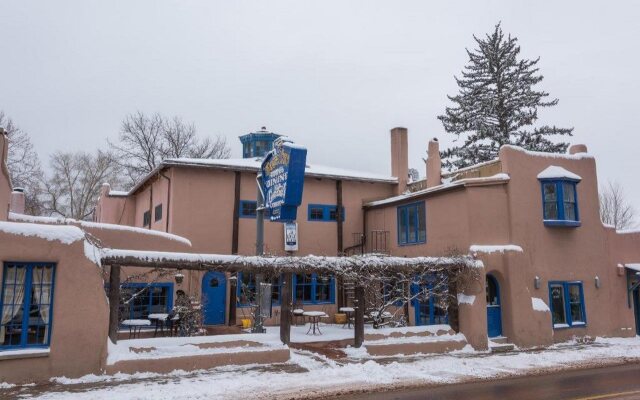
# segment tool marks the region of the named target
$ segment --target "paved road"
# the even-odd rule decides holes
[[[630,364],[621,366],[562,372],[541,376],[514,378],[495,381],[444,386],[433,388],[414,389],[383,393],[371,393],[352,396],[338,397],[338,400],[438,400],[502,400],[506,399],[527,400],[540,400],[544,399],[565,400],[605,400],[640,399],[640,364]]]

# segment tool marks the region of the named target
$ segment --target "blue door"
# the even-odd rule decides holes
[[[498,281],[491,275],[487,275],[486,280],[487,314],[488,338],[502,336],[501,312],[500,293]]]
[[[219,325],[225,323],[226,295],[226,277],[224,273],[218,272],[207,272],[203,278],[202,285],[202,297],[204,312],[204,325]]]
[[[415,326],[441,324],[448,324],[448,316],[447,309],[442,307],[437,300],[437,294],[433,292],[433,280],[426,276],[420,279],[416,278],[411,286],[411,295],[413,299],[412,304],[415,311]],[[442,294],[446,296],[447,293]],[[424,293],[424,295],[419,294]]]

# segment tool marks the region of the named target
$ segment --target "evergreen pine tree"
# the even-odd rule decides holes
[[[554,143],[548,138],[555,135],[572,135],[573,128],[561,128],[545,125],[537,127],[531,126],[538,120],[538,108],[556,106],[558,99],[547,100],[548,92],[534,90],[534,86],[544,79],[537,66],[539,58],[534,60],[518,59],[520,48],[517,44],[517,38],[509,36],[505,39],[499,23],[492,34],[487,34],[485,39],[474,37],[479,48],[472,51],[467,50],[469,63],[462,72],[462,78],[454,77],[460,89],[459,94],[447,97],[456,105],[446,108],[445,114],[438,117],[442,122],[446,132],[454,134],[459,138],[464,135],[464,144],[444,151],[442,157],[446,168],[460,168],[496,158],[501,146],[507,144],[519,146],[528,150],[548,152],[565,152],[569,143]]]

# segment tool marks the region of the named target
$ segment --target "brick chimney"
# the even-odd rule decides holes
[[[10,212],[21,214],[25,214],[25,198],[24,189],[20,188],[14,188],[11,194],[10,199]]]
[[[407,188],[408,178],[408,145],[407,128],[397,127],[391,130],[391,174],[398,179],[398,185],[396,190],[396,194],[401,194],[405,192]]]
[[[588,150],[586,145],[582,144],[576,144],[569,147],[569,154],[574,155],[572,154],[584,153],[588,153]]]
[[[441,160],[439,148],[439,143],[437,138],[433,138],[428,144],[426,168],[427,188],[437,186],[441,184]]]

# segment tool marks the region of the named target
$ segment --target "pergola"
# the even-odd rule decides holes
[[[382,276],[400,272],[417,273],[429,268],[453,271],[462,268],[482,268],[482,263],[469,256],[431,257],[398,257],[376,254],[359,255],[347,257],[303,256],[299,257],[287,256],[248,256],[144,251],[113,249],[101,249],[101,264],[111,266],[109,291],[110,312],[109,321],[109,337],[115,343],[117,339],[119,320],[120,282],[120,267],[175,269],[197,271],[242,272],[280,274],[284,275],[281,295],[283,299],[292,299],[292,276],[297,273],[325,273],[344,278],[352,279],[356,282],[355,291],[355,328],[354,332],[355,346],[360,348],[364,339],[364,313],[365,305],[364,286],[358,283],[357,277],[366,274]],[[283,300],[281,307],[280,338],[285,345],[290,343],[291,303]]]

